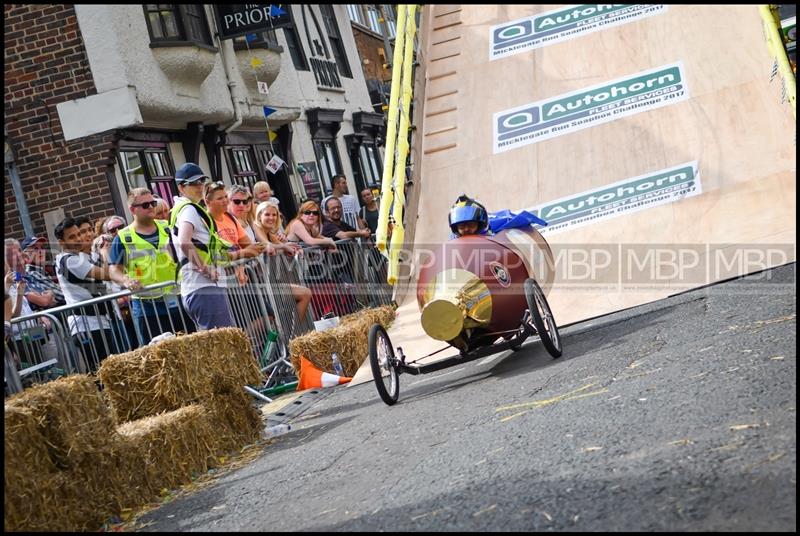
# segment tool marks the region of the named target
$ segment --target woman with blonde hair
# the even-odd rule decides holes
[[[322,216],[319,205],[313,200],[308,200],[301,205],[295,218],[287,225],[286,230],[287,240],[293,242],[301,242],[307,245],[314,246],[323,246],[335,251],[336,247],[334,240],[321,236],[322,222]]]
[[[259,241],[272,244],[277,251],[282,251],[286,254],[291,256],[297,253],[302,253],[302,249],[300,245],[295,242],[288,241],[286,235],[281,229],[281,216],[277,206],[268,201],[259,204],[256,210],[256,217],[253,226],[256,236]]]
[[[287,255],[292,256],[303,253],[300,244],[288,241],[285,234],[280,231],[279,227],[280,217],[277,206],[268,201],[259,204],[256,213],[256,220],[253,225],[258,240],[272,245],[276,251],[282,251]],[[289,283],[289,287],[296,302],[297,311],[300,319],[304,320],[312,295],[311,290],[304,286]]]

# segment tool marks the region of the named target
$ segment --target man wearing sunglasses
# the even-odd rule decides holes
[[[155,219],[157,202],[148,188],[135,188],[128,194],[128,203],[133,219],[133,223],[119,230],[112,243],[109,258],[110,272],[120,278],[127,275],[136,280],[139,288],[176,279],[177,267],[176,255],[167,222]],[[143,290],[132,296],[132,315],[139,328],[143,344],[148,344],[153,337],[168,331],[191,333],[195,331],[194,324],[184,311],[176,284],[152,290]]]

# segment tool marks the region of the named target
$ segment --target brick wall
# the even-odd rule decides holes
[[[383,51],[384,45],[382,38],[377,37],[370,33],[364,31],[352,24],[353,34],[362,64],[364,73],[366,79],[374,79],[382,81],[387,81],[391,80],[391,69],[383,69],[383,64],[386,62],[391,62],[392,58],[388,58],[384,61],[379,51]],[[368,63],[363,62],[368,59]]]
[[[114,158],[114,133],[110,132],[65,142],[55,105],[65,101],[82,98],[96,93],[78,23],[72,5],[29,5],[5,4],[4,9],[5,53],[5,125],[15,148],[15,159],[34,230],[37,235],[46,236],[43,213],[63,207],[65,215],[86,215],[95,218],[113,213],[114,209],[106,173]],[[23,238],[23,227],[7,169],[5,175],[5,206],[4,215],[5,237]]]

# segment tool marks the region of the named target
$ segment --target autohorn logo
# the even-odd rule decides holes
[[[490,262],[490,269],[495,278],[502,287],[508,287],[510,284],[510,279],[507,271],[503,265],[497,262]]]
[[[496,135],[497,141],[502,141],[526,134],[534,130],[540,121],[540,110],[539,106],[530,106],[525,108],[509,113],[500,116],[496,123],[497,132]]]
[[[590,33],[603,30],[613,26],[635,22],[644,18],[666,12],[667,5],[590,4],[582,4],[563,7],[490,27],[490,38],[489,55],[491,60],[577,38]]]
[[[493,31],[493,50],[498,51],[526,42],[534,35],[533,22],[531,19],[514,22],[507,26],[496,27]]]

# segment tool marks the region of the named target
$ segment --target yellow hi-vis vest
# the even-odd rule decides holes
[[[203,206],[186,199],[172,207],[170,212],[169,227],[175,236],[179,233],[176,225],[178,213],[187,205],[192,205],[206,224],[208,228],[210,239],[209,244],[205,244],[193,238],[192,243],[196,247],[199,257],[206,265],[211,266],[221,263],[229,259],[227,252],[233,245],[219,237],[214,220]],[[188,259],[184,257],[181,262],[182,266],[188,263]]]
[[[132,224],[119,231],[118,235],[126,253],[126,270],[128,276],[139,281],[144,286],[156,283],[176,280],[177,265],[171,253],[169,229],[166,223],[155,221],[159,236],[158,247],[154,248],[152,244],[140,236],[134,229],[134,225]],[[154,299],[169,294],[175,294],[177,289],[173,286],[168,286],[160,289],[139,292],[135,297],[143,299]]]

